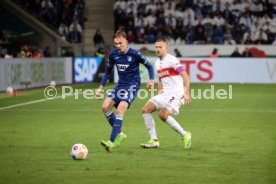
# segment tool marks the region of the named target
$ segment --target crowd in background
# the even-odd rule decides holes
[[[113,6],[114,20],[114,30],[117,30],[119,26],[124,26],[126,30],[129,43],[153,43],[160,38],[165,38],[169,44],[225,44],[229,45],[242,44],[276,44],[276,0],[116,0]],[[12,0],[27,10],[34,16],[41,20],[58,33],[63,39],[73,43],[80,43],[82,40],[82,31],[85,20],[84,14],[85,0]],[[34,58],[51,57],[49,51],[49,47],[43,48],[39,48],[23,45],[18,53],[10,53],[3,48],[0,54],[0,57],[30,57]],[[96,55],[104,56],[104,50],[105,42],[99,28],[93,38]],[[5,43],[4,30],[0,29],[0,41]],[[230,56],[238,57],[238,48]],[[252,57],[249,55],[240,55],[243,57]],[[181,55],[181,53],[176,51],[176,55]]]
[[[25,44],[24,46],[23,44],[18,52],[16,51],[10,52],[10,50],[5,48],[1,48],[0,46],[0,58],[37,58],[52,57],[52,55],[50,51],[50,47],[48,46],[47,45],[44,49],[40,48],[37,47],[33,45],[29,45]]]
[[[25,9],[30,13],[56,32],[65,40],[72,43],[82,43],[82,32],[85,20],[84,14],[85,4],[85,0],[11,0]],[[5,47],[0,47],[0,58],[35,58],[52,57],[49,46],[47,46],[44,48],[39,48],[38,46],[26,44],[22,44],[21,46],[18,46],[18,49],[9,49]],[[0,26],[0,43],[9,43],[5,35],[5,30]],[[73,54],[72,48],[67,51],[61,56],[70,56],[70,58]]]
[[[51,53],[49,45],[44,48],[40,48],[34,45],[33,45],[23,44],[18,51],[12,51],[6,48],[2,48],[0,45],[0,58],[35,58],[35,59],[51,57],[58,57]],[[74,57],[75,55],[75,54],[72,47],[70,46],[66,46],[68,47],[63,47],[61,50],[60,56],[63,57]]]
[[[276,44],[276,0],[116,0],[113,9],[115,24],[115,30],[120,26],[125,26],[127,33],[129,43],[154,43],[159,38],[166,38],[169,43],[174,44],[227,44],[231,45],[238,44]]]
[[[85,4],[85,0],[13,0],[13,1],[26,9],[34,16],[42,20],[50,27],[56,31],[63,39],[68,41],[72,43],[78,43],[82,42],[82,32],[85,20],[84,14]]]

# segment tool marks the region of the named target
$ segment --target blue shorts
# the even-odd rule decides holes
[[[126,85],[116,85],[114,89],[113,89],[108,93],[107,98],[111,98],[115,103],[114,107],[115,106],[117,108],[120,102],[124,101],[128,103],[129,104],[128,109],[137,96],[139,90],[140,84],[138,83],[135,84],[131,85],[124,86]]]

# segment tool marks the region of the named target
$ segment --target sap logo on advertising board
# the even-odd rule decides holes
[[[74,78],[75,82],[79,83],[92,82],[93,82],[94,79],[100,65],[102,61],[102,59],[97,57],[96,58],[88,57],[76,57],[74,61]]]

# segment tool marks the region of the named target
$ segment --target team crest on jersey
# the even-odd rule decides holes
[[[132,61],[132,57],[131,56],[127,56],[127,61],[130,62]]]
[[[122,64],[117,64],[117,69],[120,71],[125,71],[128,67],[130,65]]]

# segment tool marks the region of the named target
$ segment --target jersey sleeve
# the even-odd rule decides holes
[[[110,55],[109,58],[107,62],[107,68],[101,82],[101,85],[104,86],[106,85],[107,81],[110,77],[111,74],[114,67],[115,62],[114,61],[111,57]]]
[[[174,70],[179,71],[181,68],[183,71],[183,66],[182,65],[178,59],[173,57],[171,60],[171,66]]]
[[[147,62],[148,64],[148,61],[144,55],[139,52],[137,52],[137,56],[139,60],[139,63],[142,63],[144,66]]]
[[[145,57],[146,56],[142,55],[139,51],[137,54],[139,61],[139,63],[142,63],[148,70],[150,80],[154,80],[154,68]]]

